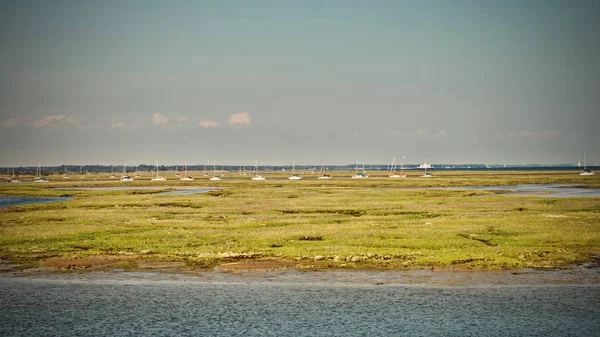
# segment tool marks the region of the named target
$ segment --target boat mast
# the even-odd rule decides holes
[[[406,156],[404,154],[403,159],[401,163],[401,173],[399,174],[403,175],[403,166],[405,159]]]

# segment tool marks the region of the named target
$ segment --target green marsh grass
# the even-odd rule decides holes
[[[538,183],[587,183],[591,189],[600,187],[600,179],[594,176],[583,178],[572,172],[499,173],[495,172],[440,172],[434,179],[420,179],[415,176],[397,180],[373,177],[359,181],[348,179],[348,172],[333,172],[334,179],[323,181],[306,179],[299,181],[275,180],[254,183],[248,176],[228,174],[222,182],[212,182],[203,176],[192,182],[170,181],[162,183],[140,180],[125,184],[99,176],[88,176],[85,180],[53,181],[47,184],[0,184],[0,195],[25,196],[72,196],[73,201],[13,207],[0,210],[0,254],[4,258],[30,266],[45,265],[52,261],[99,258],[132,266],[141,261],[181,261],[191,268],[209,268],[226,263],[253,261],[285,261],[288,265],[310,268],[366,268],[389,269],[432,267],[452,267],[482,269],[537,267],[557,267],[590,260],[600,253],[600,198],[579,198],[575,199],[507,196],[488,191],[419,190],[423,187],[502,185]],[[88,191],[63,189],[71,187],[103,187],[107,186],[160,186],[161,190],[129,191]],[[185,187],[215,186],[219,190],[197,195],[160,195],[164,191]]]

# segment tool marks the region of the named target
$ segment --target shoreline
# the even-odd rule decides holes
[[[439,287],[489,287],[555,285],[587,285],[596,286],[600,285],[600,264],[594,263],[567,266],[562,268],[540,269],[528,268],[508,270],[472,270],[449,268],[398,270],[346,270],[342,269],[306,270],[297,268],[231,269],[217,267],[212,270],[196,270],[177,267],[164,267],[130,270],[118,268],[103,270],[58,270],[35,268],[16,270],[17,265],[3,260],[0,264],[0,280],[14,279],[19,280],[61,282],[76,282],[106,284],[202,284],[211,283],[244,284],[313,285],[350,286],[416,286]]]

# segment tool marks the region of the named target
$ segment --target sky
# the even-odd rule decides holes
[[[217,163],[274,165],[295,164],[353,164],[356,155],[363,164],[383,164],[406,155],[406,163],[431,163],[534,164],[577,163],[586,151],[588,164],[600,163],[600,1],[509,0],[321,1],[208,1],[109,0],[101,1],[51,0],[0,1],[0,166],[107,164],[153,164],[157,157],[161,164],[202,164],[216,157]]]

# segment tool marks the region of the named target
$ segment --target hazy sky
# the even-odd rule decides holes
[[[459,163],[509,164],[578,162],[586,151],[589,164],[600,162],[600,1],[503,0],[391,1],[119,1],[16,1],[0,1],[0,166],[80,164],[153,163],[156,156],[165,164],[201,164],[214,157],[222,164],[254,163],[269,164],[313,163],[350,164],[356,155],[365,163],[386,163],[405,154],[408,162]]]

